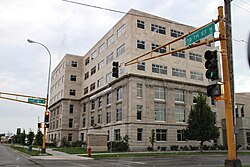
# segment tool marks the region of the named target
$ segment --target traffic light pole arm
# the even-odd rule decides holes
[[[224,94],[226,121],[226,131],[227,135],[228,151],[228,160],[236,160],[236,149],[234,135],[233,117],[232,108],[231,90],[230,87],[230,79],[228,65],[227,47],[226,42],[226,36],[224,20],[223,12],[223,8],[221,5],[218,9],[218,14],[220,35],[221,41],[220,40],[221,49],[222,61],[224,89]]]

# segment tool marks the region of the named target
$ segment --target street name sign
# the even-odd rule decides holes
[[[45,104],[45,99],[32,98],[28,98],[28,102],[30,103],[34,103]]]
[[[193,43],[198,41],[203,38],[214,33],[215,31],[215,23],[212,23],[203,28],[187,36],[185,40],[187,46],[188,45],[189,45]]]

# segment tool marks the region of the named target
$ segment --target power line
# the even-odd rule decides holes
[[[248,10],[240,6],[235,4],[236,3],[233,3],[231,4],[237,7],[250,13],[250,10]]]

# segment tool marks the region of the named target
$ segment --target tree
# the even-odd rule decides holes
[[[23,131],[20,135],[20,141],[21,145],[25,145],[25,141],[26,137],[25,129],[23,129]]]
[[[154,149],[155,137],[155,130],[153,129],[152,128],[151,135],[149,138],[150,144],[151,142],[152,149]]]
[[[32,145],[33,143],[34,137],[35,135],[33,131],[32,133],[31,129],[29,133],[27,136],[28,141],[27,142],[28,145]]]
[[[40,129],[39,128],[35,137],[35,141],[38,146],[42,146],[43,136],[43,135]]]
[[[200,92],[198,92],[198,95],[196,99],[195,97],[196,103],[192,108],[190,115],[189,114],[188,125],[186,131],[185,130],[187,139],[192,140],[200,141],[200,147],[201,153],[203,150],[203,143],[206,141],[214,140],[218,138],[219,136],[219,132],[218,127],[215,126],[215,121],[214,123],[215,118],[213,113],[210,108],[206,102],[206,97]]]

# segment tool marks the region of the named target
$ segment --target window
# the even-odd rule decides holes
[[[244,106],[241,106],[241,117],[244,117]]]
[[[110,83],[108,82],[112,81],[113,77],[112,79],[112,72],[111,72],[107,74],[106,77],[106,83]]]
[[[70,89],[69,95],[74,96],[76,95],[76,90]]]
[[[85,75],[85,80],[89,78],[89,72],[86,72]]]
[[[74,105],[70,104],[70,108],[69,112],[72,113],[73,113]]]
[[[75,61],[71,61],[71,66],[73,67],[77,67],[77,62]]]
[[[91,112],[91,122],[90,120],[91,126],[94,126],[94,112]]]
[[[102,110],[100,110],[102,109],[98,110],[98,123],[102,124]]]
[[[95,51],[91,54],[91,58],[92,60],[96,58],[97,56],[97,52]]]
[[[203,73],[191,71],[190,73],[190,77],[191,79],[203,81]]]
[[[137,27],[143,29],[144,29],[144,21],[138,20],[137,21]]]
[[[72,128],[73,126],[73,119],[70,118],[69,121],[69,128]]]
[[[116,107],[116,121],[122,121],[122,104],[120,103],[121,104],[117,104]]]
[[[165,53],[166,51],[166,46],[165,46],[161,47],[161,48],[154,51],[154,52]],[[160,45],[152,43],[151,46],[151,48],[152,50],[160,46]]]
[[[99,97],[98,100],[98,108],[101,108],[102,106],[102,97]]]
[[[103,43],[99,48],[99,53],[102,53],[105,49],[105,43]]]
[[[106,59],[106,64],[108,64],[113,61],[113,52],[107,56]]]
[[[120,133],[120,129],[115,129],[114,132],[115,137],[115,141],[120,141],[121,139]]]
[[[158,99],[165,100],[165,91],[164,87],[155,87],[154,90],[155,97],[153,98]]]
[[[86,112],[86,103],[84,103],[83,106],[83,112]]]
[[[250,132],[246,132],[247,144],[248,145],[250,145]]]
[[[138,128],[137,131],[137,141],[142,141],[143,128],[142,130],[142,128]]]
[[[141,49],[145,49],[145,41],[137,40],[137,48]]]
[[[165,27],[153,24],[151,24],[151,31],[162,34],[164,34],[165,36],[166,32],[166,28]]]
[[[122,100],[122,96],[123,92],[122,93],[122,88],[118,88],[117,91],[117,101]]]
[[[167,75],[167,66],[162,65],[152,64],[152,72],[156,73],[165,74]]]
[[[103,76],[102,79],[101,77],[98,81],[97,79],[97,87],[99,87],[103,86],[104,82]]]
[[[176,118],[176,122],[185,122],[185,111],[184,106],[180,105],[175,105],[175,110]]]
[[[98,63],[98,70],[101,70],[104,66],[104,60],[102,60],[102,61]]]
[[[137,120],[142,120],[142,116],[143,106],[141,105],[137,105]]]
[[[186,70],[179,69],[175,68],[172,68],[172,75],[175,76],[179,77],[186,78]]]
[[[185,132],[184,130],[177,130],[177,141],[186,141]]]
[[[184,90],[176,89],[174,91],[175,98],[175,102],[184,102]]]
[[[72,142],[72,133],[69,133],[68,136],[68,141],[71,142]]]
[[[165,129],[156,129],[156,141],[167,141],[167,130]]]
[[[94,66],[91,70],[91,74],[92,76],[95,72],[96,74],[96,66]]]
[[[71,74],[70,81],[76,81],[76,75],[72,75]]]
[[[137,84],[137,97],[142,98],[142,84],[138,83]]]
[[[91,103],[91,110],[94,110],[95,108],[95,100],[92,100]]]
[[[107,46],[110,46],[114,41],[115,40],[114,35],[112,35],[108,38],[107,42]]]
[[[193,104],[196,104],[197,103],[196,99],[198,96],[198,92],[192,92],[192,98],[193,96],[192,100],[193,98]]]
[[[88,87],[85,87],[84,90],[84,95],[88,93]]]
[[[125,51],[125,44],[123,44],[118,48],[117,49],[117,57],[118,57],[124,53]]]
[[[89,64],[90,61],[89,57],[85,59],[85,65]]]
[[[111,93],[108,93],[107,96],[107,105],[110,105],[111,103]]]
[[[85,115],[82,120],[83,126],[82,125],[83,129],[86,125],[86,120]]]
[[[81,141],[84,141],[84,133],[81,133]]]
[[[235,117],[238,118],[239,116],[238,106],[236,104],[235,106]]]
[[[117,31],[117,36],[118,38],[123,34],[125,33],[125,25],[122,25]]]
[[[201,62],[202,62],[202,56],[198,54],[192,53],[190,51],[189,55],[189,59],[194,61]]]
[[[140,70],[145,71],[145,62],[139,62],[137,65],[137,69]]]
[[[111,107],[107,108],[106,115],[106,121],[107,125],[109,123],[111,123],[111,108],[109,108]]]
[[[185,33],[175,30],[171,29],[170,32],[171,37],[173,37],[177,38],[183,35]]]
[[[173,53],[170,55],[181,58],[185,58],[185,51],[178,51]],[[172,48],[171,47],[171,51],[174,51],[176,49]]]
[[[154,111],[155,109],[155,121],[166,121],[166,115],[165,106],[164,106],[161,104],[156,104]]]
[[[95,88],[95,83],[92,83],[90,86],[90,91],[93,91]]]

